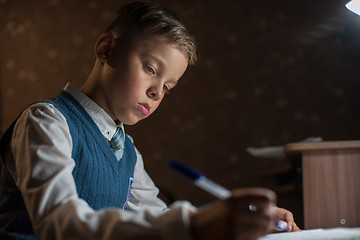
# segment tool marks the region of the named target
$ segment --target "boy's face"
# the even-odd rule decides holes
[[[142,40],[130,45],[124,46],[120,40],[115,40],[115,47],[113,48],[108,60],[103,66],[101,74],[102,102],[102,106],[115,121],[119,121],[125,124],[132,125],[152,114],[158,107],[167,91],[174,87],[187,68],[187,59],[183,52],[174,45],[170,43],[163,37],[158,36],[146,40]]]

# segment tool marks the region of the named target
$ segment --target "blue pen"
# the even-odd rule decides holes
[[[170,168],[174,169],[175,170],[182,175],[183,175],[190,179],[197,186],[220,199],[225,199],[231,196],[231,191],[216,183],[207,178],[203,173],[191,166],[180,161],[176,160],[170,160],[169,164]],[[275,229],[281,231],[286,231],[287,229],[287,224],[285,221],[279,220],[275,222]]]

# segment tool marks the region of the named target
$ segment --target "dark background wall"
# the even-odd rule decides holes
[[[147,170],[158,185],[167,190],[177,199],[188,199],[198,206],[208,202],[212,197],[193,186],[187,181],[167,169],[167,161],[173,157],[193,164],[211,178],[229,188],[253,186],[263,186],[276,190],[279,194],[279,204],[293,211],[301,226],[302,216],[301,194],[294,188],[280,192],[279,185],[293,184],[293,178],[262,177],[258,173],[291,165],[287,159],[262,159],[253,157],[246,152],[247,147],[279,146],[313,136],[319,136],[326,140],[351,140],[360,138],[359,111],[360,17],[348,11],[344,6],[347,0],[270,0],[244,1],[196,0],[170,1],[157,1],[172,10],[185,22],[197,38],[199,49],[199,62],[185,74],[178,87],[164,101],[156,113],[148,119],[134,126],[127,127],[127,132],[132,135],[138,148],[142,152]],[[100,0],[86,1],[36,0],[0,0],[0,130],[4,130],[25,106],[37,99],[53,96],[59,92],[68,81],[80,86],[90,72],[95,59],[93,52],[94,43],[113,17],[118,7],[130,1]]]

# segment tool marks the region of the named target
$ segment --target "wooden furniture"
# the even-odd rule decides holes
[[[329,141],[327,142],[306,142],[290,143],[285,145],[284,149],[289,158],[292,159],[301,156],[301,160],[303,175],[304,220],[304,229],[343,227],[360,227],[360,141]]]

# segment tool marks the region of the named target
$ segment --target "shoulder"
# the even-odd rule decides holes
[[[133,138],[128,134],[126,132],[126,136],[128,140],[129,139],[134,147],[138,162],[142,162],[142,156],[141,154],[135,145],[134,142]]]
[[[14,131],[21,131],[25,129],[39,129],[37,130],[43,129],[43,131],[47,131],[57,126],[61,127],[63,129],[67,129],[67,121],[63,115],[53,104],[45,102],[36,102],[27,107],[20,115],[16,121],[14,128]]]
[[[55,106],[51,104],[43,102],[38,102],[33,104],[32,104],[24,110],[16,121],[13,129],[11,141],[13,146],[19,146],[23,145],[24,141],[30,141],[32,146],[40,145],[43,146],[52,146],[59,145],[63,146],[63,149],[71,149],[72,143],[70,132],[65,118]]]
[[[24,110],[22,114],[20,115],[19,120],[22,119],[43,119],[47,119],[57,121],[65,121],[65,119],[63,115],[52,103],[46,102],[37,102],[32,104]]]

